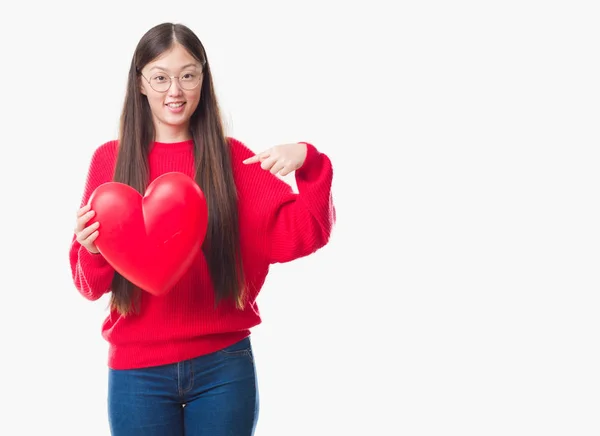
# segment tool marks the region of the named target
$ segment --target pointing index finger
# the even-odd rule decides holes
[[[259,157],[258,155],[254,155],[254,156],[248,158],[243,161],[244,164],[248,164],[255,163],[259,162]]]
[[[262,152],[248,158],[243,161],[244,164],[248,164],[257,163],[263,160],[269,156],[269,152]]]

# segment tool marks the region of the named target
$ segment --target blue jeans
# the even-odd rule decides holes
[[[231,346],[213,353],[177,363],[155,367],[129,370],[109,370],[108,385],[108,407],[110,428],[112,436],[226,436],[253,436],[258,418],[259,403],[256,373],[250,339],[246,338]]]

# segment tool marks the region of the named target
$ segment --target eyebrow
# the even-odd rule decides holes
[[[189,67],[193,67],[198,68],[198,65],[194,63],[190,63],[185,65],[180,69],[185,69]],[[155,69],[166,71],[167,71],[167,69],[161,66],[157,65],[153,67],[148,71],[156,70]]]

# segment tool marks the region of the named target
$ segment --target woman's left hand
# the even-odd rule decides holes
[[[307,153],[307,146],[303,143],[289,143],[275,146],[244,160],[243,164],[251,164],[261,162],[261,169],[268,170],[275,175],[285,176],[301,167],[306,159]]]

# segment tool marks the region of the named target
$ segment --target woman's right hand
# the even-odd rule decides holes
[[[98,236],[98,231],[99,223],[97,222],[87,226],[88,221],[93,217],[95,213],[88,204],[80,208],[77,212],[77,216],[75,230],[76,240],[92,254],[100,253],[95,244],[95,241]]]

